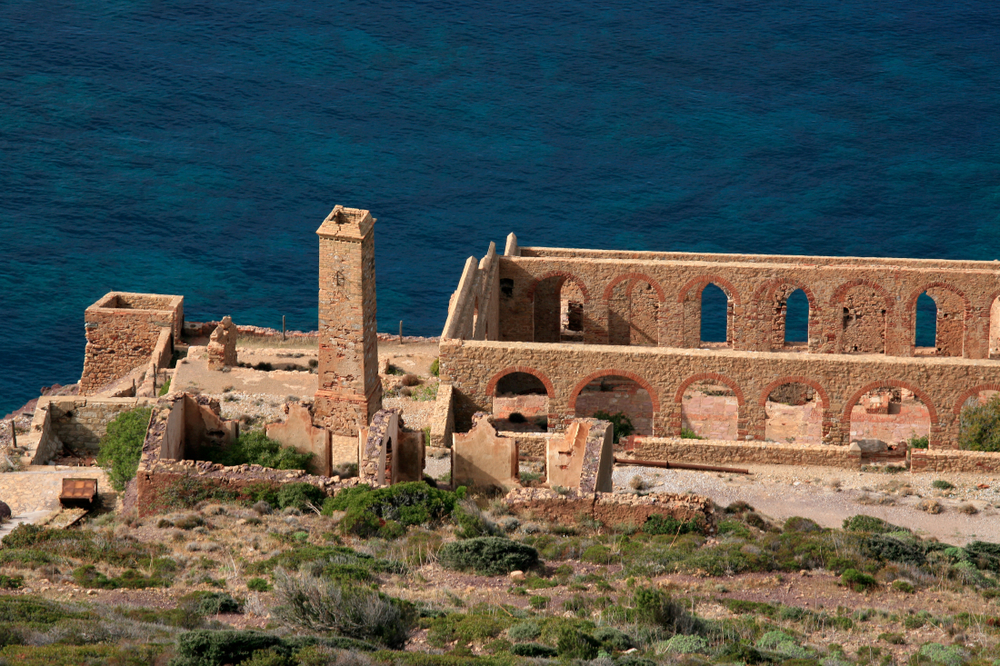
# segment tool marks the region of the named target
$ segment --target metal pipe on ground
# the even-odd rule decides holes
[[[750,474],[750,470],[744,469],[713,466],[670,462],[668,461],[657,461],[639,460],[615,457],[614,462],[618,465],[628,465],[672,469],[680,469],[698,471],[704,471],[743,474]]]

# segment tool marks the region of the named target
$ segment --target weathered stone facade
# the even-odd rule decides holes
[[[171,340],[179,340],[183,329],[183,296],[176,296],[119,292],[110,292],[85,310],[86,345],[84,367],[80,383],[80,395],[91,395],[99,392],[139,367],[149,363],[163,333],[168,333]],[[171,346],[166,354],[168,360]]]
[[[237,346],[237,330],[230,317],[226,315],[211,334],[209,343],[207,347],[209,370],[220,370],[225,367],[232,367],[238,365]]]
[[[958,430],[958,415],[965,401],[983,391],[1000,389],[1000,363],[989,358],[1000,321],[1000,311],[993,306],[1000,292],[1000,267],[993,262],[600,251],[520,247],[512,234],[503,257],[488,253],[481,262],[470,261],[449,307],[449,321],[441,340],[441,382],[451,385],[456,431],[468,430],[473,412],[490,411],[499,380],[512,373],[529,373],[544,385],[548,398],[548,428],[558,431],[577,415],[582,390],[591,382],[608,376],[630,378],[650,396],[653,436],[679,436],[683,423],[682,397],[691,386],[705,382],[730,390],[736,411],[734,439],[765,440],[768,395],[784,384],[799,384],[815,391],[823,443],[847,444],[851,438],[852,416],[864,393],[876,389],[899,389],[910,393],[926,407],[931,448],[954,447]],[[727,293],[727,343],[707,344],[700,340],[701,292],[712,283]],[[800,288],[809,302],[807,344],[785,343],[786,305],[789,295]],[[923,292],[937,302],[936,348],[928,350],[915,347],[916,302]],[[474,327],[472,294],[483,304],[497,300],[498,326]],[[581,342],[568,341],[565,323],[572,317],[582,320]],[[583,301],[581,310],[561,312],[574,301],[562,298],[564,288]]]
[[[329,429],[335,438],[356,438],[359,428],[366,426],[382,405],[382,390],[378,375],[374,249],[373,228],[376,221],[368,211],[347,208],[337,205],[318,229],[320,250],[319,279],[319,387],[315,396],[314,416],[316,423]],[[344,447],[334,446],[335,454],[340,455]],[[352,461],[335,458],[334,463]]]

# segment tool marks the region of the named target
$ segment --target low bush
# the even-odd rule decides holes
[[[290,507],[294,507],[302,511],[308,510],[309,504],[319,507],[324,500],[325,494],[317,487],[308,483],[301,482],[299,483],[290,483],[282,485],[277,492],[277,506],[283,509]]]
[[[959,421],[960,425],[958,443],[960,449],[993,452],[1000,451],[1000,393],[991,397],[986,404],[964,407],[961,411]]]
[[[946,480],[942,479],[937,479],[932,482],[932,487],[936,489],[943,490],[949,490],[954,488],[954,485]]]
[[[91,619],[95,616],[90,611],[78,610],[36,597],[28,596],[0,596],[0,626],[23,625],[34,628],[43,628],[67,620]]]
[[[661,627],[674,633],[685,634],[692,634],[699,633],[702,628],[701,622],[687,611],[681,603],[672,599],[670,595],[660,589],[650,588],[638,588],[634,594],[633,602],[638,620],[643,622]]]
[[[151,414],[151,408],[143,407],[121,413],[108,424],[106,433],[101,439],[97,463],[107,471],[109,481],[113,488],[120,492],[124,490],[125,486],[136,474],[141,456],[143,443]]]
[[[700,440],[705,438],[696,434],[693,429],[687,428],[681,428],[680,438],[685,439],[689,439]]]
[[[248,590],[258,592],[266,592],[272,589],[271,584],[266,579],[258,577],[253,577],[246,582]]]
[[[813,533],[822,531],[822,527],[813,520],[802,517],[794,516],[787,519],[784,525],[784,530],[787,531]]]
[[[94,565],[83,565],[73,571],[72,576],[75,582],[82,587],[96,589],[143,589],[153,587],[169,587],[172,582],[168,579],[158,575],[144,576],[133,569],[128,569],[118,576],[109,577],[98,571]]]
[[[231,630],[219,631],[197,630],[185,633],[178,638],[175,658],[169,662],[169,666],[222,666],[226,664],[237,664],[252,657],[254,653],[260,650],[276,649],[287,656],[291,652],[279,637],[261,632],[248,630]]]
[[[855,532],[866,532],[878,534],[882,534],[892,532],[910,532],[906,528],[900,527],[876,517],[860,514],[844,519],[842,526],[844,530]]]
[[[462,499],[455,507],[452,516],[457,528],[455,534],[460,538],[471,538],[485,536],[497,536],[502,532],[493,521],[487,517],[471,499]]]
[[[297,572],[306,564],[315,575],[340,580],[350,580],[361,583],[371,581],[376,573],[404,573],[405,566],[392,560],[380,559],[365,553],[360,553],[348,547],[342,546],[321,546],[307,544],[289,549],[263,561],[247,565],[246,570],[248,574],[262,574],[272,572],[279,568]]]
[[[698,521],[694,520],[682,522],[671,516],[659,514],[653,514],[648,517],[642,528],[643,532],[654,535],[659,534],[670,534],[674,535],[692,533],[703,533],[703,526]]]
[[[862,592],[872,588],[877,587],[878,583],[874,577],[868,574],[863,573],[855,569],[846,569],[841,576],[841,583],[857,592]]]
[[[661,648],[663,652],[675,654],[693,654],[706,652],[708,645],[707,641],[702,637],[695,635],[683,635],[679,634],[674,636],[664,643]]]
[[[564,659],[576,659],[589,660],[597,657],[600,645],[596,639],[574,627],[563,627],[559,633],[556,648],[558,655]]]
[[[594,411],[593,418],[611,422],[613,429],[613,442],[618,444],[622,437],[627,437],[633,434],[635,431],[634,425],[628,415],[623,412],[617,412],[613,414],[602,410]]]
[[[503,575],[515,570],[525,571],[536,565],[539,560],[536,548],[500,537],[477,537],[445,544],[438,552],[438,559],[442,566],[450,569],[462,571],[472,571],[481,575]]]
[[[310,631],[335,634],[377,643],[396,650],[406,643],[411,620],[410,613],[403,603],[389,598],[371,589],[314,577],[310,575],[292,575],[280,570],[275,575],[275,588],[280,605],[275,612],[277,618],[289,625]]]
[[[532,641],[538,638],[541,634],[541,629],[537,622],[531,621],[525,621],[512,625],[507,631],[507,635],[510,640],[514,642]]]
[[[373,489],[365,484],[343,490],[333,497],[325,500],[323,504],[323,515],[330,515],[335,511],[346,511],[340,523],[340,530],[361,537],[399,538],[409,526],[424,524],[440,520],[452,513],[461,493],[431,488],[427,483],[421,481],[395,484],[384,488]]]
[[[546,645],[530,642],[528,643],[522,643],[513,645],[510,650],[511,654],[517,656],[533,658],[552,658],[559,655],[559,651],[555,648]]]
[[[438,377],[440,372],[440,363],[439,358],[435,358],[430,367],[430,372],[433,376]]]
[[[209,615],[239,613],[241,612],[241,604],[228,593],[211,591],[195,591],[181,597],[178,602],[178,608],[191,613],[205,616]]]
[[[304,470],[308,469],[314,457],[313,453],[300,453],[290,446],[282,447],[280,443],[267,437],[264,430],[252,430],[240,435],[237,440],[227,447],[204,447],[200,453],[205,459],[228,466],[244,464],[254,464],[269,468],[287,470],[297,469]]]
[[[158,658],[165,649],[163,645],[136,645],[132,644],[122,645],[73,645],[60,644],[34,647],[9,645],[0,650],[0,664],[16,664],[20,666],[95,666],[99,665],[130,666],[146,666],[158,662]]]
[[[452,613],[435,618],[429,622],[427,639],[430,644],[437,647],[443,647],[456,641],[463,646],[474,641],[480,643],[499,636],[509,625],[511,620],[506,616],[497,616],[484,613],[475,612],[471,613]]]

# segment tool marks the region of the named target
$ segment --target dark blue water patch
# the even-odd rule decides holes
[[[111,288],[185,294],[188,318],[208,319],[230,314],[241,323],[316,327],[316,228],[335,203],[367,208],[375,214],[380,327],[437,335],[464,260],[515,230],[523,244],[635,249],[1000,259],[999,9],[991,2],[819,3],[636,2],[617,9],[593,2],[487,3],[222,3],[5,3],[0,21],[0,280],[5,326],[0,327],[0,412],[34,397],[38,386],[77,379],[82,367],[82,310]]]

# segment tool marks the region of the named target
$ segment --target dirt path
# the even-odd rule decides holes
[[[792,516],[807,517],[826,527],[840,527],[844,518],[861,513],[875,516],[957,546],[975,540],[1000,542],[1000,522],[996,505],[1000,504],[1000,482],[997,478],[971,474],[938,475],[901,473],[861,472],[835,468],[747,465],[752,474],[745,475],[618,466],[615,470],[615,489],[628,491],[630,479],[637,475],[643,477],[651,490],[661,492],[693,492],[709,497],[722,507],[739,500],[747,502],[760,512],[778,522]],[[916,508],[925,499],[936,500],[942,507],[942,513],[931,514]],[[952,490],[939,490],[931,484],[940,478],[954,485]]]

